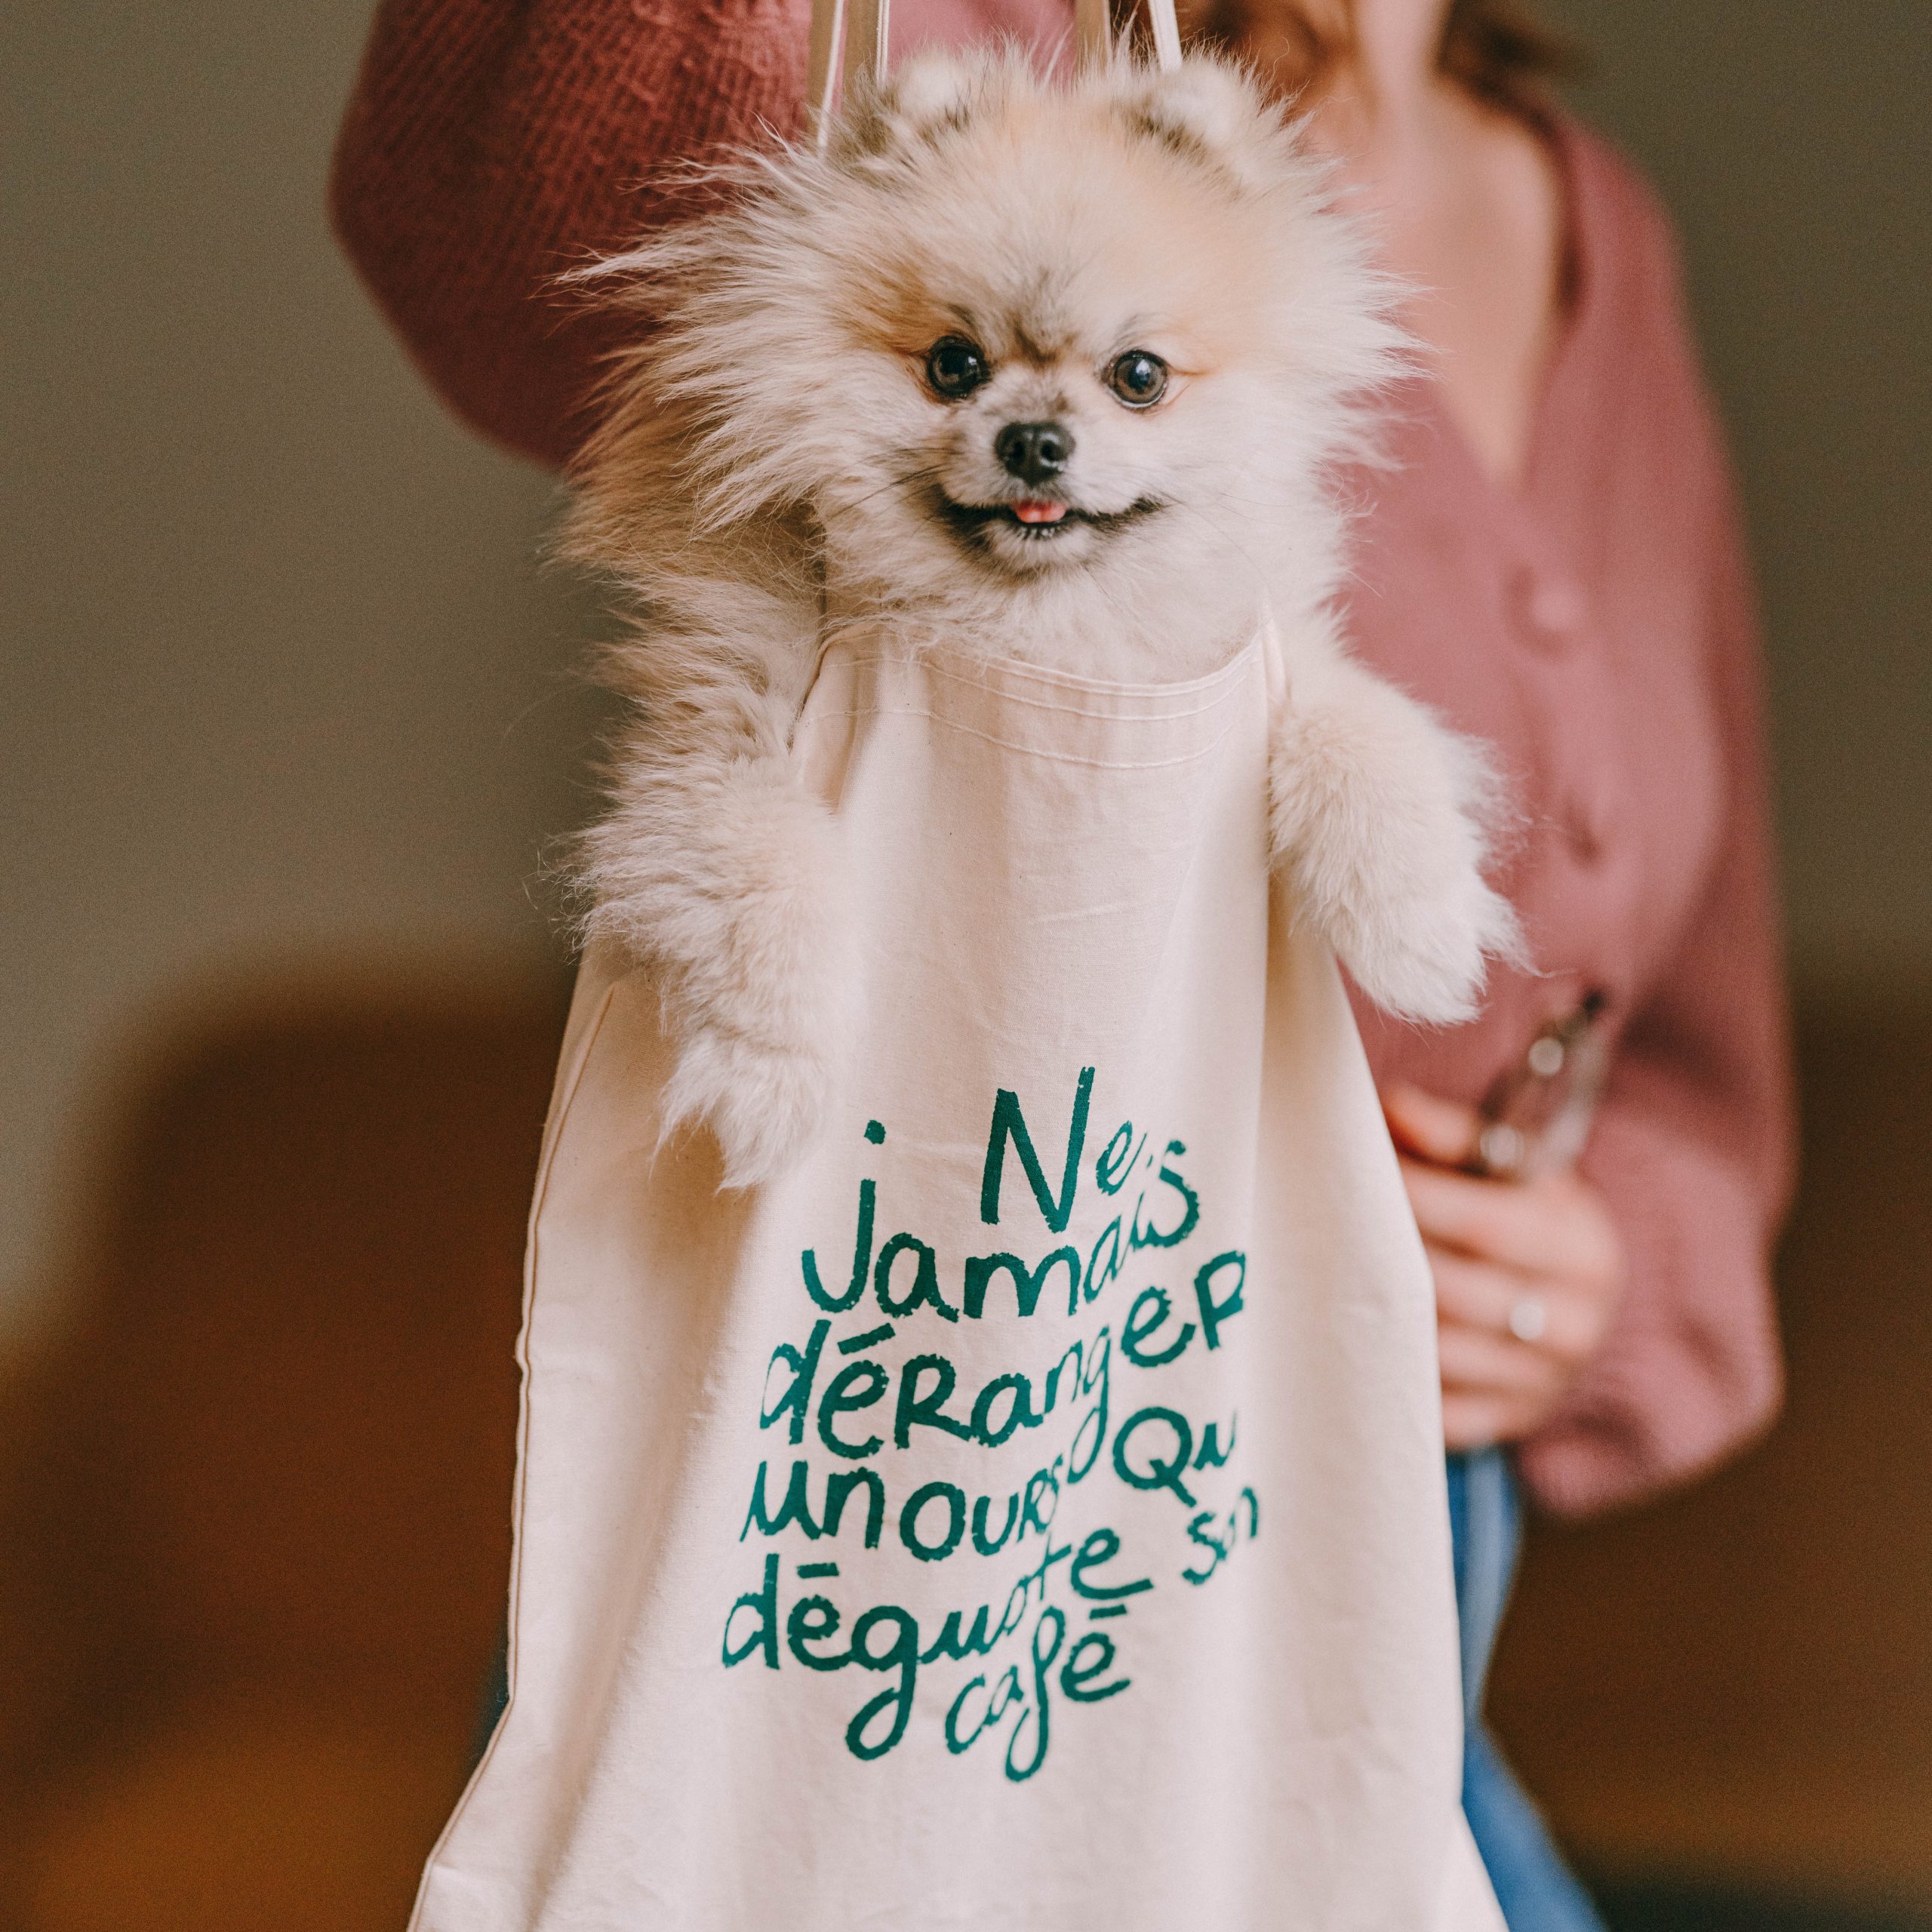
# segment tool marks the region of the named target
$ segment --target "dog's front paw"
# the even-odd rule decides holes
[[[810,1150],[824,1126],[832,1082],[832,1063],[823,1051],[780,1045],[711,1026],[701,1026],[683,1035],[674,1069],[665,1090],[660,1142],[685,1124],[703,1123],[715,1135],[723,1155],[724,1187],[745,1188],[768,1181],[789,1169]]]
[[[772,1179],[806,1152],[823,1124],[835,1077],[849,1058],[859,983],[836,827],[822,807],[798,789],[783,762],[749,760],[639,790],[633,807],[596,833],[592,879],[599,894],[589,931],[622,945],[656,981],[675,1057],[660,1111],[659,1145],[684,1124],[707,1124],[722,1146],[726,1186],[743,1187]]]
[[[802,888],[742,903],[702,966],[688,966],[669,990],[666,1018],[678,1046],[676,1063],[666,1088],[660,1138],[687,1121],[704,1121],[715,1134],[724,1152],[724,1186],[746,1187],[775,1178],[809,1151],[824,1125],[837,1072],[848,1058],[854,1023],[856,977],[834,892],[817,898]]]
[[[1485,884],[1472,862],[1447,881],[1365,876],[1337,903],[1328,923],[1335,952],[1364,993],[1380,1008],[1398,1017],[1429,1023],[1449,1023],[1474,1017],[1490,958],[1517,956],[1521,943],[1516,917],[1508,903]]]
[[[1362,991],[1378,1006],[1399,1017],[1435,1024],[1473,1016],[1490,958],[1521,959],[1524,949],[1515,912],[1482,878],[1488,826],[1497,816],[1496,789],[1478,747],[1447,730],[1402,694],[1352,669],[1329,704],[1283,720],[1274,750],[1272,832],[1298,912],[1319,928]]]
[[[761,851],[743,841],[736,849],[725,907],[707,901],[692,909],[682,929],[682,955],[667,982],[666,1018],[679,1050],[665,1101],[664,1132],[688,1120],[707,1123],[723,1149],[725,1186],[746,1187],[774,1179],[808,1153],[824,1125],[836,1075],[848,1060],[857,1014],[857,972],[840,877],[824,844],[831,829],[814,814],[800,812],[783,841],[770,826]]]

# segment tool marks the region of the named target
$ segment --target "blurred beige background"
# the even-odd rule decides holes
[[[595,708],[573,674],[593,615],[581,592],[536,565],[552,500],[547,481],[466,438],[426,394],[332,249],[321,210],[325,158],[366,22],[366,0],[277,9],[234,0],[17,0],[0,25],[5,127],[5,690],[0,702],[5,1026],[0,1035],[0,1337],[45,1312],[51,1258],[74,1214],[103,1087],[122,1051],[175,1002],[300,961],[465,958],[484,971],[551,971],[558,958],[535,881],[545,846],[580,815]],[[1684,223],[1699,312],[1741,457],[1770,614],[1784,838],[1798,974],[1845,991],[1932,985],[1932,692],[1922,643],[1932,625],[1932,505],[1923,453],[1932,439],[1932,145],[1924,136],[1932,31],[1923,0],[1683,6],[1657,0],[1568,0],[1546,11],[1595,50],[1584,103],[1652,168]]]

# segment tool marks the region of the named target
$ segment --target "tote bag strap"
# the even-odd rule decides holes
[[[875,82],[884,80],[887,72],[890,0],[814,0],[808,51],[807,102],[808,125],[814,144],[823,148],[829,140],[832,115],[840,89],[841,71],[846,86],[862,78]]]
[[[1082,67],[1106,64],[1112,57],[1114,43],[1112,0],[1075,0],[1075,44],[1078,60]],[[1163,71],[1171,72],[1181,64],[1181,43],[1174,0],[1143,0],[1154,44],[1157,65]]]
[[[815,146],[826,145],[841,81],[848,88],[857,78],[881,82],[888,73],[889,0],[814,0],[808,51],[807,101],[808,126]],[[1111,0],[1075,0],[1075,46],[1081,66],[1104,66],[1112,57],[1114,43]],[[1174,0],[1143,0],[1159,68],[1171,72],[1181,63],[1181,44]]]

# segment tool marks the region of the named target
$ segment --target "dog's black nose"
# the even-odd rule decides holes
[[[1072,456],[1075,444],[1071,432],[1059,423],[1050,422],[1010,423],[999,430],[994,441],[995,454],[1007,472],[1029,483],[1043,483],[1061,474]]]

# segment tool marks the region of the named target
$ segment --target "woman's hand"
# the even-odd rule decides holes
[[[1417,1220],[1433,1269],[1437,1299],[1445,1442],[1450,1451],[1468,1451],[1525,1437],[1547,1420],[1604,1340],[1625,1287],[1625,1259],[1617,1229],[1598,1193],[1567,1168],[1519,1182],[1481,1178],[1458,1171],[1472,1157],[1481,1122],[1472,1110],[1403,1085],[1385,1091],[1382,1099]]]

